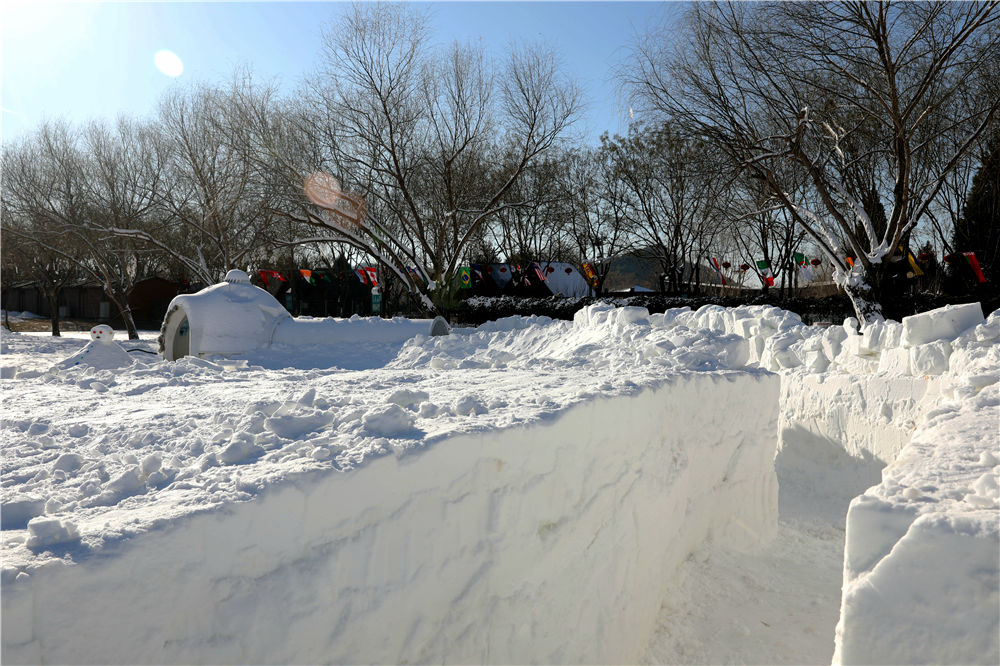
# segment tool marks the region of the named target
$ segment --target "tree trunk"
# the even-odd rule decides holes
[[[131,310],[125,295],[115,290],[109,289],[104,292],[111,302],[118,308],[130,340],[138,340],[139,337]]]
[[[59,293],[58,290],[50,290],[45,293],[50,309],[51,331],[52,336],[61,337],[58,298]]]
[[[866,282],[858,284],[845,284],[844,289],[851,302],[859,321],[862,326],[884,320],[876,288]]]

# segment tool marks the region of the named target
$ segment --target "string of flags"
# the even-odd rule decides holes
[[[974,274],[979,284],[983,284],[987,281],[982,269],[974,252],[962,252],[961,254],[966,260]],[[944,257],[944,261],[950,264],[957,260],[958,258],[955,254],[951,254]]]
[[[480,282],[485,279],[484,271],[498,271],[501,275],[509,271],[505,265],[491,266],[472,264],[457,267],[458,287],[471,290],[475,278]],[[905,258],[910,270],[909,277],[920,277],[926,274],[925,268],[933,258],[933,253],[923,252],[916,256],[900,246],[898,251]],[[988,281],[974,252],[959,252],[942,257],[944,262],[951,264],[960,259],[964,259],[979,284]],[[792,259],[803,279],[810,282],[815,277],[814,269],[822,265],[822,260],[818,258],[811,259],[801,252],[792,252]],[[748,263],[742,263],[734,268],[744,273],[755,266],[762,282],[769,287],[776,283],[770,260],[763,259]],[[522,272],[521,265],[511,265],[511,277],[531,272],[533,278],[543,282],[556,270],[550,265],[544,268],[538,262],[531,262]],[[312,285],[322,282],[332,283],[334,279],[327,270],[296,269],[303,280]],[[376,267],[360,267],[353,272],[362,284],[373,287],[379,286]],[[709,262],[724,287],[729,283],[725,272],[733,268],[733,263],[710,256]],[[600,284],[600,278],[593,262],[581,262],[580,271],[589,286],[596,287]],[[258,274],[266,287],[272,281],[287,283],[290,279],[280,271],[269,269],[259,269]],[[423,282],[421,275],[413,266],[405,266],[406,273]],[[847,255],[844,259],[848,267],[854,267],[855,259]],[[574,269],[566,267],[565,272],[570,275]],[[338,276],[343,280],[344,272]]]

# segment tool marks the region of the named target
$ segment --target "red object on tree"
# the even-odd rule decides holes
[[[727,269],[731,267],[731,263],[727,261],[725,261],[721,264],[723,268]]]
[[[933,253],[923,252],[918,255],[918,261],[925,263],[929,261],[933,258]]]
[[[810,263],[814,266],[818,266],[822,263],[821,259],[817,258],[813,258]]]
[[[977,279],[980,284],[985,283],[986,279],[982,271],[978,260],[973,252],[964,252],[963,254],[967,260]]]
[[[745,272],[747,270],[750,268],[749,264],[744,263],[740,265],[740,270]]]

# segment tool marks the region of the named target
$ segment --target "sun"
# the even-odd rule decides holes
[[[183,63],[179,57],[171,51],[167,50],[158,50],[154,56],[154,64],[165,76],[174,77],[180,76],[183,72]]]

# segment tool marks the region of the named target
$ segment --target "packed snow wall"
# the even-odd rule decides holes
[[[349,473],[316,473],[267,490],[255,500],[181,519],[68,567],[57,564],[5,586],[3,598],[3,663],[421,663],[443,661],[454,663],[632,663],[648,642],[672,569],[708,537],[741,543],[770,538],[776,526],[777,490],[773,466],[779,383],[776,375],[752,371],[681,374],[631,396],[593,399],[530,426],[455,436],[398,456],[385,456]]]
[[[783,459],[823,458],[838,449],[855,458],[872,462],[866,469],[882,471],[869,480],[870,487],[847,506],[844,558],[844,584],[840,619],[836,629],[834,663],[1000,663],[1000,566],[1000,513],[998,507],[1000,396],[997,371],[1000,366],[1000,317],[995,313],[985,322],[977,304],[947,308],[894,322],[848,337],[822,364],[833,361],[853,369],[853,373],[810,373],[795,369],[782,374],[779,451],[796,453]],[[816,341],[844,336],[824,334],[796,346],[801,360],[823,348]]]

